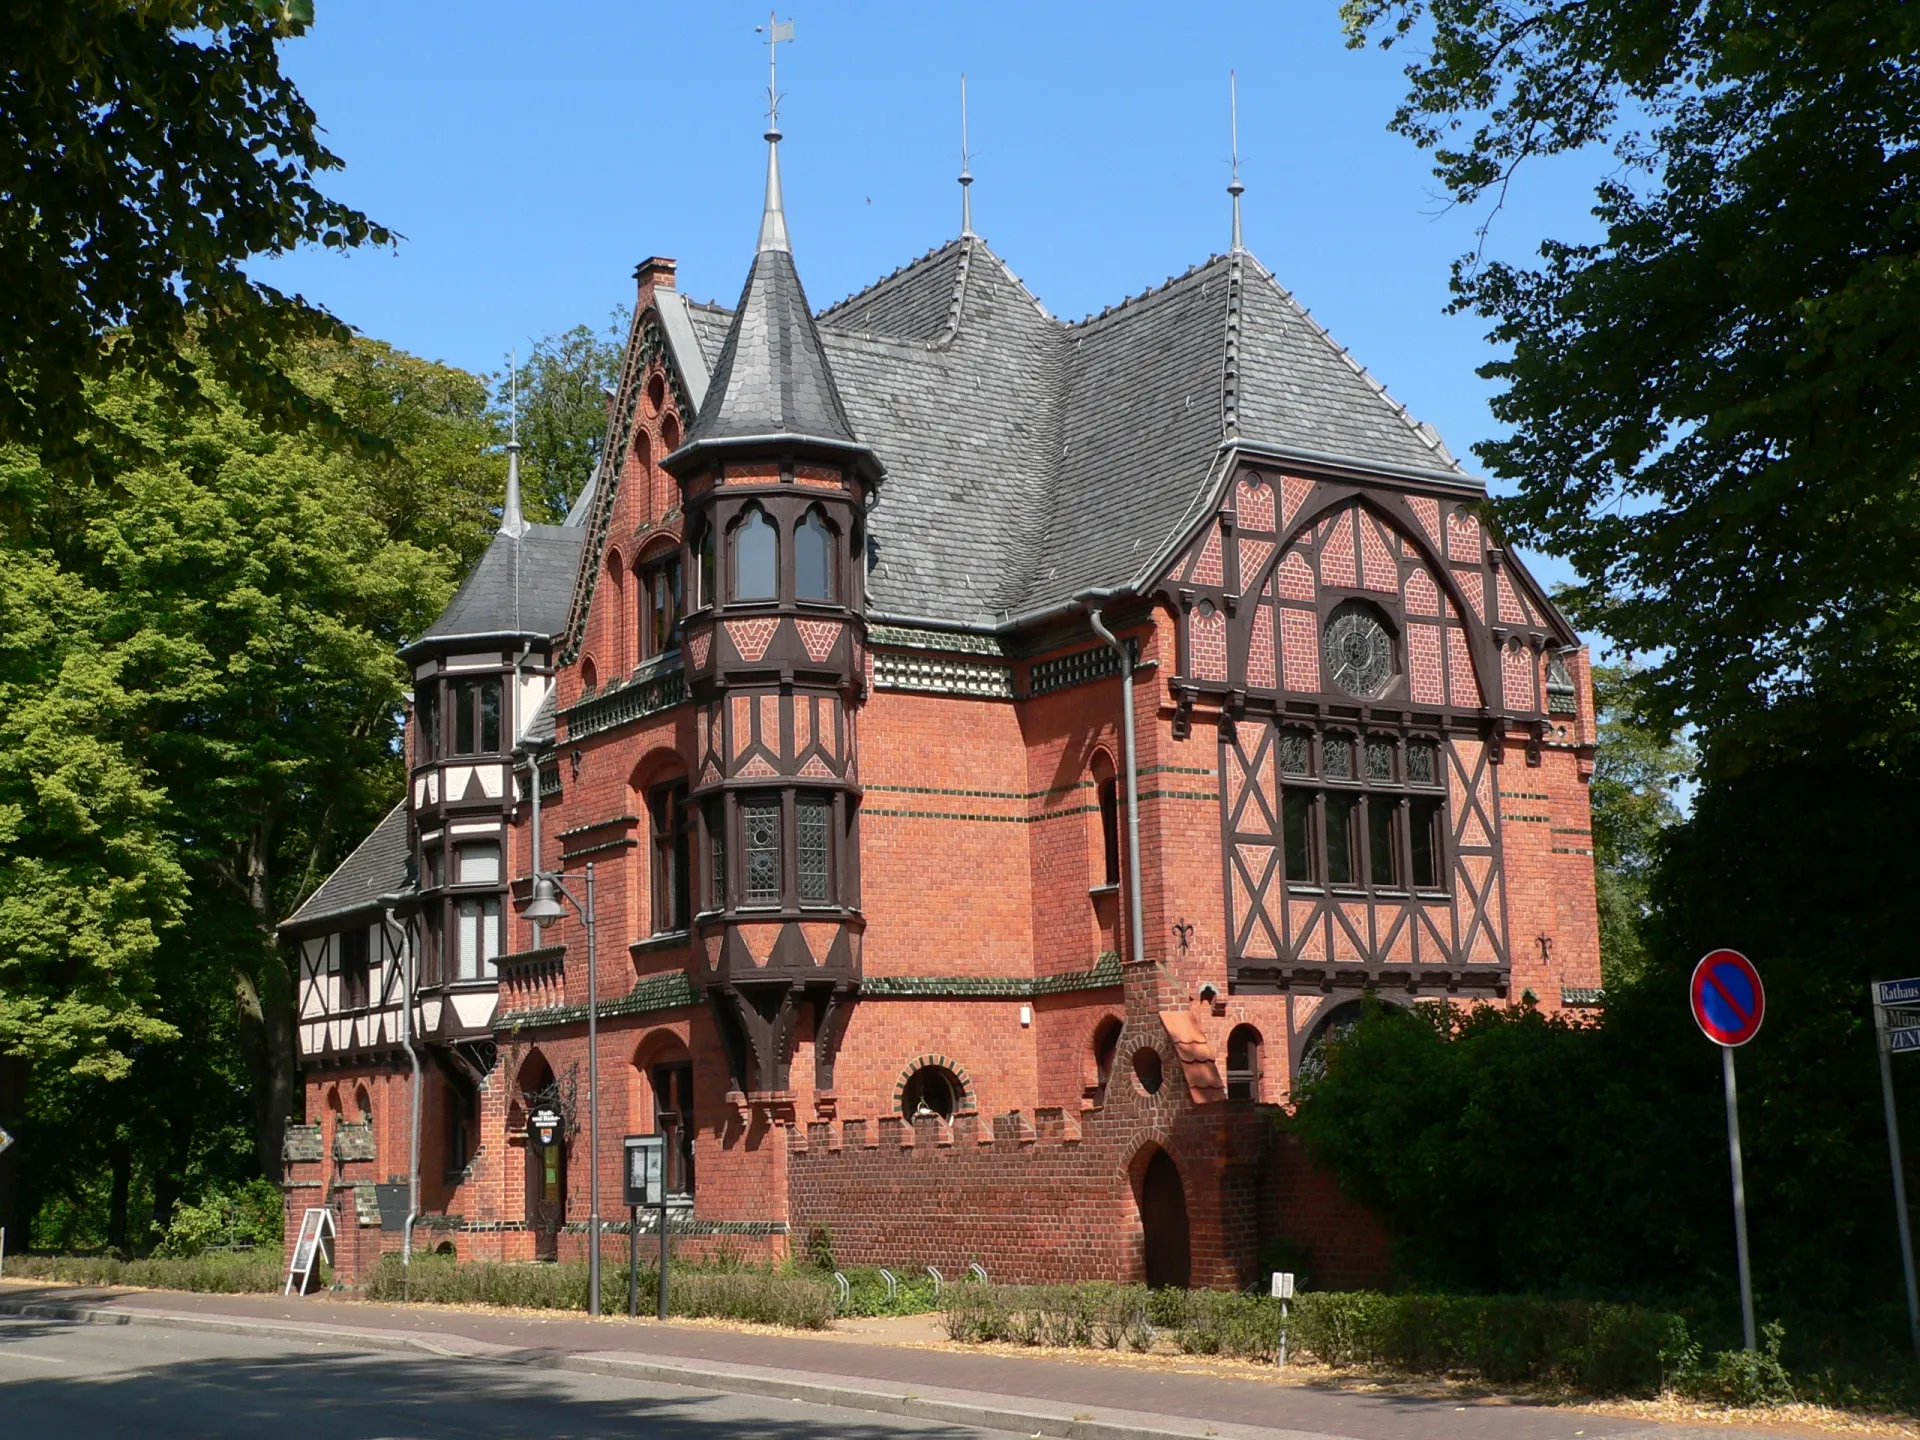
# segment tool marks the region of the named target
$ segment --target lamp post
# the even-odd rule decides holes
[[[585,866],[585,901],[584,906],[555,876],[540,871],[535,863],[533,895],[523,914],[530,922],[542,926],[563,918],[566,912],[558,901],[563,896],[580,916],[585,930],[587,953],[587,982],[589,1158],[589,1315],[601,1315],[600,1213],[598,1206],[599,1155],[598,1138],[596,927],[594,905],[594,863]]]

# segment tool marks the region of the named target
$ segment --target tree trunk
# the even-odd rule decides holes
[[[195,1127],[190,1115],[176,1114],[169,1119],[166,1159],[154,1177],[154,1225],[163,1232],[170,1223],[174,1209],[183,1193],[183,1179],[190,1156]]]
[[[109,1249],[125,1255],[127,1251],[129,1208],[132,1172],[131,1147],[124,1137],[116,1136],[108,1145],[111,1180],[107,1242]]]
[[[252,1080],[257,1158],[262,1176],[278,1185],[284,1178],[283,1143],[297,1076],[296,1027],[293,1009],[294,987],[286,957],[275,934],[277,918],[270,888],[272,820],[263,818],[252,835],[246,870],[248,901],[260,931],[253,971],[235,971],[234,984],[240,1043]]]

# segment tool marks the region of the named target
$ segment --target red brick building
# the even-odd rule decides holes
[[[1272,1122],[1317,1042],[1370,992],[1390,1001],[1598,1003],[1599,967],[1587,794],[1594,734],[1586,651],[1485,518],[1484,489],[1240,247],[1079,324],[1057,321],[972,231],[815,315],[794,266],[779,196],[776,137],[759,246],[735,310],[686,301],[667,259],[645,261],[603,461],[563,526],[528,526],[510,489],[499,535],[444,616],[404,652],[416,675],[408,797],[285,927],[297,947],[307,1122],[288,1135],[289,1208],[334,1205],[349,1271],[382,1244],[372,1185],[407,1178],[418,1060],[420,1240],[478,1257],[578,1254],[589,1210],[587,1008],[597,1006],[602,1213],[620,1229],[620,1136],[661,1131],[694,1198],[688,1237],[758,1255],[829,1242],[839,1260],[986,1267],[998,1279],[1101,1277],[1244,1284],[1274,1238],[1305,1248],[1322,1279],[1361,1279],[1381,1264],[1379,1230],[1304,1165]],[[536,929],[522,914],[540,872],[594,907],[597,994],[577,917]],[[549,1106],[565,1117],[560,1144],[529,1144],[528,1113]]]

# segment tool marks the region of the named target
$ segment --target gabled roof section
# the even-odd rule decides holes
[[[444,642],[452,639],[532,636],[551,637],[565,625],[585,534],[579,526],[530,525],[521,537],[497,534],[439,618],[402,653],[410,652],[430,642]]]
[[[378,910],[380,895],[397,892],[406,883],[409,858],[407,815],[404,801],[393,807],[359,846],[335,870],[280,927],[307,930],[320,928],[323,921]]]

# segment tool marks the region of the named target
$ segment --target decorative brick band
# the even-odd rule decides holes
[[[641,977],[627,995],[598,1003],[596,1013],[603,1018],[678,1008],[701,1003],[702,998],[684,971],[675,970]],[[553,1006],[505,1015],[495,1022],[495,1031],[550,1027],[581,1022],[587,1020],[587,1007],[583,1004]]]
[[[1032,664],[1029,675],[1029,695],[1039,696],[1119,675],[1118,658],[1110,646],[1102,645]],[[1139,655],[1137,640],[1125,640],[1133,664],[1138,667]]]
[[[647,677],[609,688],[598,695],[584,699],[560,713],[569,740],[577,740],[652,716],[688,702],[689,696],[684,670],[676,664],[673,669],[663,669]]]
[[[1011,700],[1014,695],[1011,667],[959,660],[939,660],[916,655],[874,654],[873,659],[874,685],[878,688]]]
[[[945,632],[877,624],[869,628],[869,646],[1005,657],[1005,650],[999,640],[991,636],[964,632]]]
[[[864,979],[859,992],[861,999],[922,998],[1030,999],[1059,994],[1114,987],[1122,984],[1119,953],[1111,951],[1103,953],[1095,965],[1088,970],[1036,977],[955,976],[951,977],[903,976],[871,976]]]

